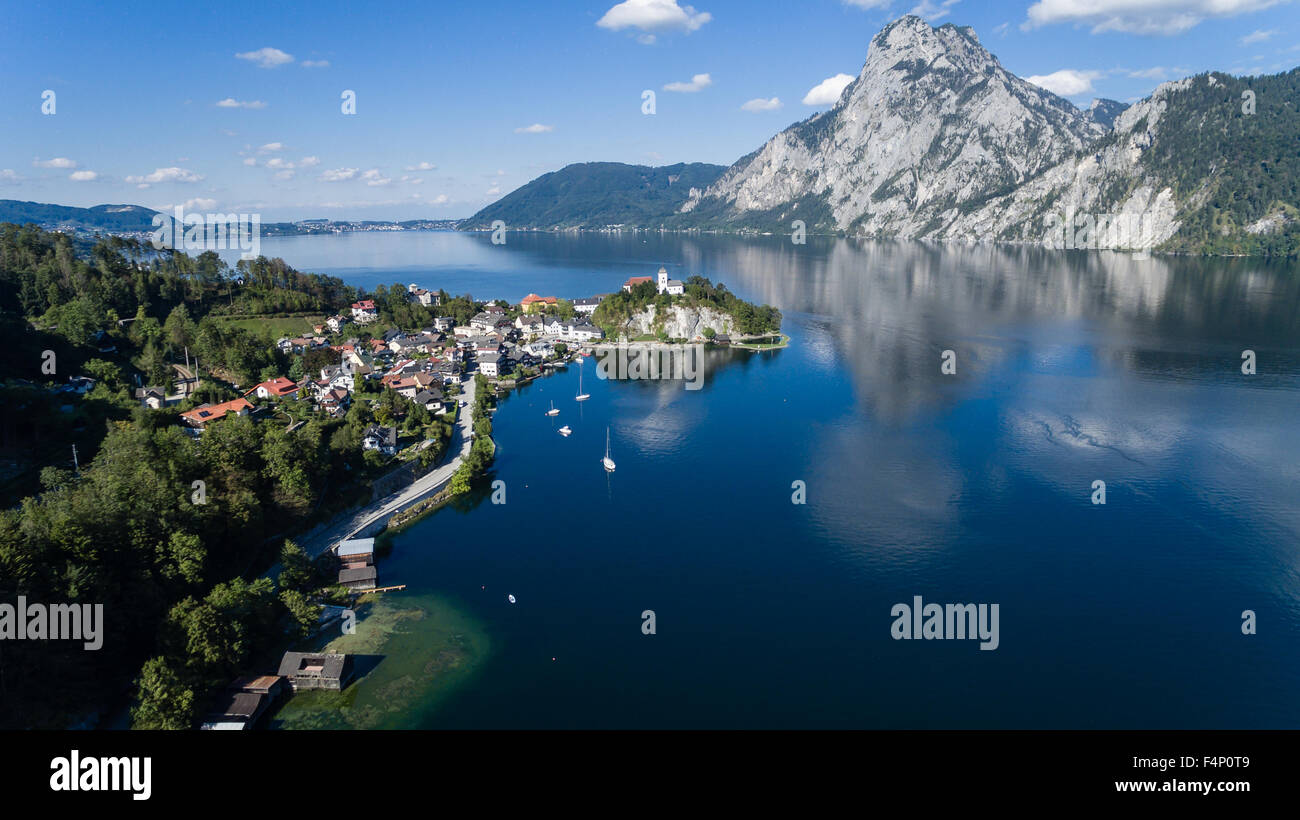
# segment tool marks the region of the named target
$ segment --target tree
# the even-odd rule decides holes
[[[280,557],[282,567],[279,579],[281,590],[304,590],[310,586],[314,575],[310,561],[304,551],[293,540],[285,540],[281,550]]]
[[[319,610],[302,592],[291,589],[281,591],[278,599],[288,611],[293,625],[293,633],[300,638],[306,638],[318,624]]]
[[[195,694],[169,666],[165,657],[153,657],[144,664],[137,686],[137,703],[131,710],[132,728],[147,730],[184,730],[191,727],[194,717]]]

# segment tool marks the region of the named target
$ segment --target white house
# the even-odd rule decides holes
[[[671,295],[680,295],[684,294],[684,283],[678,280],[670,279],[665,268],[661,267],[658,272],[658,281],[657,286],[659,294],[667,293]]]
[[[351,305],[351,311],[354,321],[363,324],[377,320],[378,316],[377,308],[372,300],[361,300]]]
[[[397,432],[395,427],[382,427],[378,425],[371,425],[365,432],[362,442],[363,450],[375,450],[386,456],[391,456],[395,454],[397,441]]]
[[[575,299],[573,302],[574,309],[578,313],[589,315],[593,313],[606,296],[599,295],[594,297]]]
[[[499,376],[501,372],[501,355],[494,353],[486,353],[477,357],[479,372],[485,376],[490,378],[494,378]]]

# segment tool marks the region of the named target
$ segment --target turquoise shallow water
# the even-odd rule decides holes
[[[358,285],[413,282],[482,297],[589,296],[666,264],[675,277],[699,273],[783,311],[792,346],[779,352],[715,354],[699,392],[671,382],[611,382],[584,376],[591,401],[576,404],[577,369],[538,381],[503,402],[495,420],[499,453],[493,477],[506,483],[505,505],[486,498],[436,514],[397,537],[382,578],[449,602],[490,636],[491,649],[451,694],[437,687],[410,708],[410,726],[447,727],[1300,727],[1300,478],[1297,412],[1300,381],[1300,272],[1296,265],[916,244],[761,238],[514,235],[501,248],[474,234],[406,233],[266,240],[262,248],[305,270],[335,273]],[[973,640],[892,640],[890,607],[918,595],[927,602],[999,604],[1000,646],[983,652]],[[618,470],[611,477],[599,465],[608,426]],[[1242,350],[1256,351],[1258,374],[1240,373]],[[384,659],[357,687],[384,686]],[[957,374],[939,373],[943,350],[956,353]],[[1256,612],[1258,634],[1242,635],[1241,614]],[[1107,504],[1091,504],[1094,480],[1107,482]],[[655,611],[657,635],[642,634],[642,611]],[[791,504],[794,481],[805,482],[807,504]]]

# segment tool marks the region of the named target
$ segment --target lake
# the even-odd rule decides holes
[[[376,660],[338,708],[400,690],[383,719],[342,721],[353,726],[456,728],[1300,728],[1300,265],[1256,260],[1203,260],[991,246],[760,237],[510,234],[502,247],[480,234],[409,232],[267,239],[262,250],[306,271],[335,274],[358,286],[404,283],[514,301],[530,292],[572,298],[613,291],[631,275],[708,276],[744,298],[780,308],[792,345],[783,351],[711,353],[703,389],[685,390],[682,382],[601,380],[589,360],[582,379],[591,400],[577,404],[578,367],[538,381],[503,400],[494,420],[503,505],[482,492],[399,533],[380,568],[381,583],[409,585],[385,601],[373,628],[401,637],[370,645]],[[894,606],[924,603],[999,605],[998,646],[982,651],[978,640],[894,640]],[[281,715],[285,726],[317,726],[292,704]],[[617,472],[600,468],[608,428]],[[424,653],[452,661],[419,665],[409,656]],[[1242,374],[1245,350],[1254,351],[1256,373]],[[654,612],[655,635],[641,631],[646,610]],[[1094,504],[1096,481],[1105,481],[1105,504]],[[948,350],[956,373],[940,372]]]

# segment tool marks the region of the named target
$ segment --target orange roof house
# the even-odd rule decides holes
[[[245,396],[255,393],[261,399],[273,398],[288,398],[293,396],[299,391],[299,385],[284,376],[263,382],[246,392]]]
[[[252,409],[252,404],[243,398],[217,404],[204,404],[192,410],[182,413],[181,416],[190,426],[202,429],[208,423],[223,418],[229,413],[233,413],[239,416],[247,415]]]
[[[558,299],[553,296],[542,297],[534,293],[531,293],[520,302],[522,310],[526,313],[530,313],[547,305],[554,305],[558,303]]]
[[[622,291],[629,292],[636,286],[643,283],[654,283],[654,278],[647,276],[637,276],[635,277],[631,277],[622,285]]]

